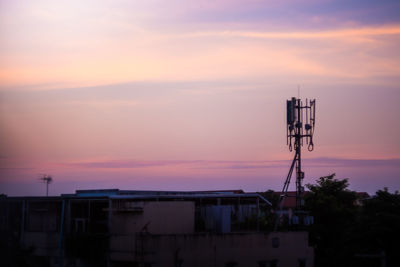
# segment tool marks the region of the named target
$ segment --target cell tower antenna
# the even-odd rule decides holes
[[[302,171],[301,156],[301,148],[305,142],[309,151],[314,149],[313,137],[315,125],[315,109],[316,103],[315,99],[311,100],[306,99],[305,105],[300,98],[294,97],[287,101],[287,144],[291,152],[294,148],[294,158],[292,162],[282,190],[280,202],[280,210],[275,225],[274,230],[276,231],[282,215],[283,208],[293,171],[296,170],[296,202],[295,219],[297,220],[294,224],[298,223],[299,216],[306,213],[302,212],[303,203],[302,195],[303,197],[304,188],[302,185],[302,181],[304,178],[304,172]],[[300,93],[300,89],[298,85],[298,89]]]
[[[44,174],[43,174],[41,178],[38,179],[41,180],[46,183],[46,198],[48,195],[48,190],[49,182],[50,184],[53,180],[53,179],[50,175]]]

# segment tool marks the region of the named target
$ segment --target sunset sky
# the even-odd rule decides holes
[[[0,0],[0,193],[11,195],[44,195],[46,186],[37,179],[43,174],[51,174],[55,181],[50,187],[50,194],[71,193],[78,189],[105,188],[163,190],[195,190],[240,189],[247,191],[281,190],[293,155],[286,146],[286,100],[300,93],[301,98],[315,98],[317,102],[317,118],[313,153],[303,148],[305,183],[314,182],[318,177],[336,173],[338,178],[349,178],[351,189],[372,193],[387,186],[391,192],[400,189],[400,1],[344,0],[280,0],[209,0],[83,1]]]

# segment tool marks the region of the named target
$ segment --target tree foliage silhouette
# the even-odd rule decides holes
[[[357,193],[348,189],[349,184],[347,179],[337,180],[334,174],[317,179],[316,184],[307,184],[309,191],[305,197],[305,207],[314,217],[314,224],[310,228],[310,241],[315,250],[315,265],[327,267],[334,266],[361,266],[365,267],[382,266],[384,260],[387,266],[400,266],[400,258],[398,254],[399,249],[398,240],[400,240],[400,196],[398,192],[392,194],[386,189],[377,191],[373,197],[362,200],[358,199]]]
[[[314,223],[310,228],[310,241],[315,249],[315,260],[316,266],[345,266],[346,259],[350,257],[351,250],[349,249],[350,243],[349,236],[351,235],[350,231],[351,225],[355,223],[357,210],[355,203],[357,197],[356,193],[348,189],[349,184],[347,179],[339,180],[334,178],[335,174],[319,178],[315,185],[311,184],[306,185],[310,192],[305,197],[306,209],[309,210],[314,217]]]

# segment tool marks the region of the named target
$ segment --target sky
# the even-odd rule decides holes
[[[316,99],[315,149],[312,153],[303,148],[304,184],[313,183],[320,177],[335,173],[338,179],[348,178],[351,190],[374,192],[385,187],[391,191],[400,190],[400,128],[398,116],[400,110],[400,1],[345,0],[281,0],[222,0],[204,1],[186,0],[108,1],[102,0],[84,1],[0,0],[0,192],[12,196],[45,194],[45,185],[38,179],[46,173],[54,178],[49,190],[52,196],[81,189],[112,188],[139,190],[207,190],[240,189],[247,191],[281,190],[293,157],[286,144],[286,100],[295,97]],[[289,190],[295,190],[293,180]]]

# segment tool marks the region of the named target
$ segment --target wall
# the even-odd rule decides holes
[[[26,248],[33,247],[34,249],[34,254],[40,256],[56,256],[58,255],[59,239],[59,234],[54,232],[25,232],[24,237],[24,244]]]
[[[161,266],[189,266],[194,267],[199,266],[259,266],[259,262],[265,262],[276,261],[279,267],[299,267],[299,260],[305,260],[307,267],[313,267],[313,249],[308,246],[308,233],[304,232],[279,232],[277,233],[269,233],[221,234],[163,235],[126,235],[121,238],[115,235],[111,237],[111,252],[110,257],[112,264],[111,266],[117,267],[132,262],[146,264],[150,264],[154,267]],[[273,239],[278,246],[273,248]]]
[[[140,232],[155,234],[185,234],[194,232],[194,222],[195,206],[194,202],[188,201],[133,201],[124,200],[114,201],[113,199],[113,210],[111,218],[111,234],[132,234]]]

